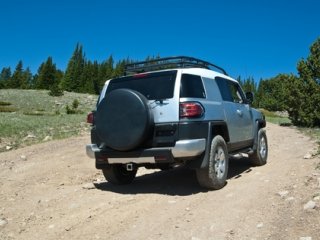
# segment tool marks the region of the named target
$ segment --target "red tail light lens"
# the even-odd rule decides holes
[[[204,109],[200,103],[196,102],[183,102],[185,103],[180,103],[180,118],[194,118],[201,117],[204,113]]]
[[[88,113],[87,118],[87,123],[92,124],[94,124],[94,116],[93,112],[89,112],[91,113]]]
[[[146,73],[140,73],[136,74],[132,77],[137,78],[143,78],[148,76],[148,74]]]

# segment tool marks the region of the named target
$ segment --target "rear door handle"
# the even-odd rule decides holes
[[[236,111],[239,116],[242,117],[243,116],[243,112],[242,111],[238,109],[237,111]]]

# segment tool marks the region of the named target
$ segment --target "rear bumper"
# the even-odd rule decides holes
[[[155,163],[158,158],[167,162],[173,162],[175,158],[185,158],[198,156],[205,151],[206,143],[206,138],[200,139],[181,140],[177,141],[174,147],[168,147],[154,148],[144,149],[127,152],[123,152],[115,151],[111,149],[101,149],[95,144],[88,144],[86,147],[86,151],[87,155],[91,158],[100,158],[107,159],[109,164],[118,163]]]

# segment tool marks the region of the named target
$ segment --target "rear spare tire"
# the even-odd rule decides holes
[[[143,143],[152,132],[153,126],[153,116],[150,110],[147,99],[141,93],[128,89],[117,89],[107,94],[105,98],[102,100],[98,106],[96,116],[96,123],[97,133],[100,139],[109,147],[115,150],[122,151],[128,151],[134,149]]]

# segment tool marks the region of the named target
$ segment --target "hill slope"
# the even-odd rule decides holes
[[[83,132],[87,132],[89,126],[85,122],[87,113],[94,108],[98,96],[93,95],[65,92],[64,96],[58,97],[53,97],[48,95],[48,91],[40,90],[20,90],[2,89],[0,92],[0,152],[10,149],[32,144],[46,140],[63,138],[79,134]],[[78,110],[78,114],[66,114],[66,108],[67,104],[71,108],[75,100],[79,102]]]

